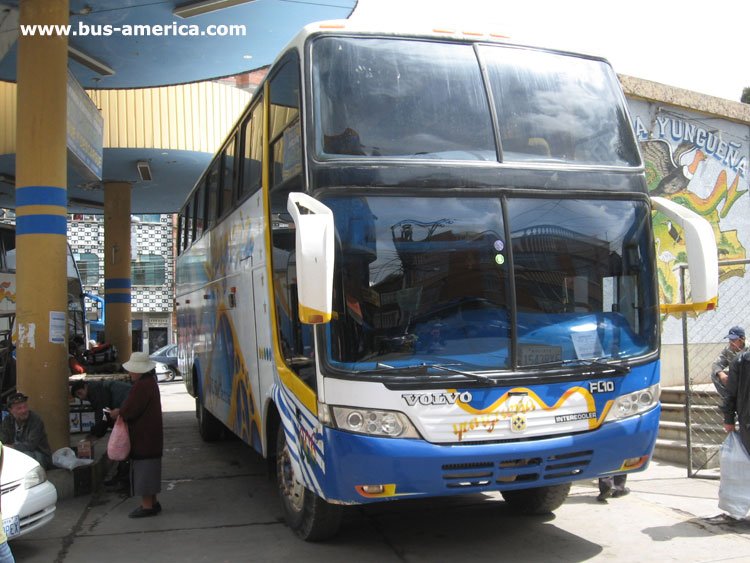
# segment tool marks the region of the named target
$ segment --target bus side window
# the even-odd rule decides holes
[[[190,203],[188,203],[182,209],[179,216],[178,229],[177,244],[178,254],[181,254],[184,250],[188,248],[191,242],[189,230],[187,226],[190,219]]]
[[[0,254],[2,258],[2,262],[0,265],[0,269],[5,271],[10,270],[15,270],[16,266],[15,261],[15,230],[7,228],[0,228]]]
[[[184,223],[185,235],[185,248],[187,248],[192,244],[193,240],[193,220],[192,203],[189,201],[185,208],[185,219]]]
[[[185,222],[185,209],[184,207],[179,211],[178,222],[178,232],[176,240],[177,242],[177,255],[181,254],[185,247],[183,242],[185,235],[185,230],[184,226]]]
[[[206,193],[205,184],[201,183],[195,193],[193,204],[193,210],[194,214],[193,223],[193,241],[197,240],[202,235],[205,225]]]
[[[217,217],[225,215],[232,207],[234,189],[236,172],[235,159],[235,154],[236,140],[232,139],[223,152],[221,159],[221,180],[218,210]]]
[[[261,99],[252,111],[250,119],[246,123],[244,127],[244,155],[242,181],[238,198],[240,200],[246,195],[255,192],[260,188],[262,179],[263,129],[263,104]]]
[[[299,180],[302,172],[302,155],[301,126],[299,118],[300,97],[299,74],[299,62],[297,57],[294,53],[281,67],[277,74],[270,81],[270,147],[272,159],[271,178],[271,186],[275,187],[294,179]],[[302,189],[299,184],[296,189]]]
[[[207,199],[207,204],[206,223],[205,228],[210,228],[215,224],[221,212],[220,207],[220,203],[218,199],[219,193],[219,183],[220,179],[219,170],[220,158],[213,161],[207,173],[206,179]]]

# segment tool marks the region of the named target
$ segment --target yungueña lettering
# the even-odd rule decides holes
[[[713,132],[682,119],[676,119],[668,117],[656,117],[656,124],[659,132],[655,134],[657,138],[662,139],[669,138],[677,142],[689,142],[734,171],[745,177],[747,172],[747,157],[741,153],[742,145],[736,142],[722,140],[720,136]],[[645,140],[649,138],[649,133],[640,118],[636,118],[634,124],[637,135],[640,140]]]

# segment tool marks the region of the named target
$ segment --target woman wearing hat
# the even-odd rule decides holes
[[[163,452],[163,430],[160,394],[155,371],[155,363],[149,359],[145,352],[133,352],[129,360],[123,364],[123,368],[129,372],[133,385],[127,397],[119,409],[114,409],[110,412],[113,418],[121,416],[128,424],[131,447],[130,454],[132,495],[141,497],[141,505],[128,515],[132,518],[155,516],[161,511],[161,506],[157,499],[161,483],[161,460]]]

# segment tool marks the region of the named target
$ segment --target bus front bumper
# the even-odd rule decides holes
[[[648,464],[656,439],[661,408],[657,407],[649,412],[620,421],[605,424],[595,430],[578,434],[504,443],[432,444],[422,440],[381,438],[355,434],[325,427],[325,476],[322,482],[324,496],[333,503],[365,503],[406,498],[430,497],[546,486],[593,478],[603,475],[644,470]]]

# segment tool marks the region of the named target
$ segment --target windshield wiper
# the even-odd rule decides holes
[[[387,368],[379,372],[387,372],[391,370],[408,370],[406,371],[420,370],[426,373],[428,369],[432,368],[437,370],[457,374],[472,379],[486,383],[496,384],[497,382],[490,377],[483,374],[469,372],[453,368],[446,364],[434,364],[422,363],[413,365],[396,367],[378,361],[375,368]]]
[[[630,373],[631,369],[629,366],[620,364],[613,364],[602,361],[605,358],[596,358],[588,359],[582,358],[580,359],[571,359],[542,363],[523,367],[532,367],[536,368],[543,367],[562,367],[578,365],[593,367],[599,369],[612,371],[618,375],[625,375]]]
[[[452,368],[447,365],[439,364],[429,364],[427,367],[433,368],[438,370],[456,374],[461,375],[468,378],[483,382],[488,383],[496,384],[496,381],[490,377],[483,374],[469,372]]]
[[[608,369],[612,370],[618,375],[625,375],[631,372],[631,368],[629,365],[619,364],[614,364],[603,361],[601,361],[605,358],[597,358],[593,359],[587,359],[579,360],[582,364],[607,370]]]

